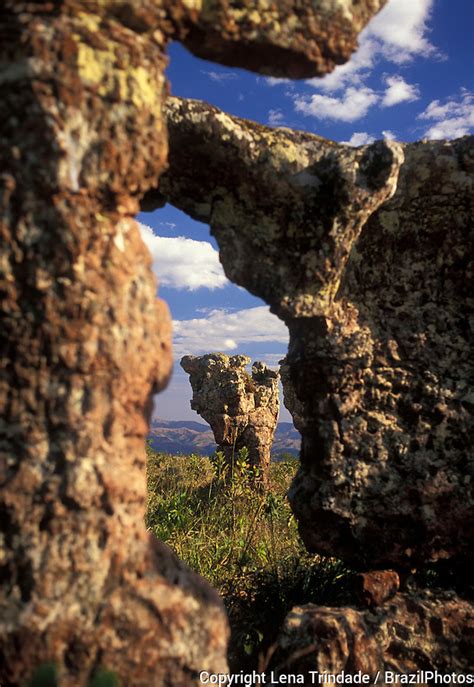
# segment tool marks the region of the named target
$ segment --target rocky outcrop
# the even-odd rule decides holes
[[[337,550],[346,557],[366,565],[388,564],[407,567],[454,556],[472,559],[474,534],[472,364],[472,290],[474,267],[470,246],[474,237],[471,220],[473,205],[474,138],[449,142],[420,143],[404,146],[405,162],[400,171],[396,194],[371,217],[353,250],[340,285],[335,307],[344,306],[346,323],[338,316],[328,320],[328,334],[310,351],[315,338],[308,323],[300,332],[303,353],[298,361],[290,354],[282,372],[287,404],[303,434],[303,464],[289,495],[308,547],[326,551]],[[321,382],[310,403],[307,399],[306,382],[308,370],[316,370]]]
[[[279,413],[279,395],[278,384],[279,374],[261,362],[255,362],[252,366],[252,375],[247,372],[246,367],[251,361],[247,356],[239,355],[229,356],[218,352],[199,357],[186,356],[181,359],[181,366],[189,374],[193,393],[191,408],[207,421],[211,427],[219,450],[223,452],[229,465],[233,464],[239,450],[245,446],[248,450],[248,460],[250,465],[258,470],[259,476],[266,482],[270,460],[270,453]]]
[[[326,74],[338,64],[346,62],[357,46],[357,36],[367,23],[385,4],[386,0],[324,0],[317,2],[296,2],[292,0],[281,0],[274,2],[259,0],[244,3],[233,0],[214,0],[210,3],[199,0],[189,0],[181,3],[169,2],[169,10],[179,27],[179,35],[182,42],[197,56],[232,66],[244,67],[274,76],[301,78]]]
[[[47,661],[57,664],[62,686],[81,687],[100,665],[116,670],[124,683],[139,687],[195,685],[201,666],[215,673],[225,670],[226,621],[220,604],[211,591],[164,548],[149,540],[143,525],[145,498],[144,444],[153,393],[166,385],[171,363],[169,314],[164,303],[157,301],[149,261],[133,220],[139,198],[156,183],[166,161],[167,145],[162,109],[167,90],[164,74],[166,42],[177,37],[201,55],[279,75],[317,75],[348,56],[355,43],[355,34],[384,1],[325,1],[317,10],[313,2],[285,3],[237,8],[225,1],[209,3],[160,0],[133,2],[66,0],[62,3],[3,1],[1,14],[0,185],[1,280],[0,379],[1,522],[0,683],[13,687],[24,684],[38,664]]]
[[[368,571],[359,577],[357,595],[370,609],[309,607],[294,609],[287,618],[272,665],[284,672],[375,673],[390,669],[400,673],[422,669],[460,672],[471,669],[473,608],[471,603],[446,592],[398,592],[399,574],[427,561],[472,560],[474,508],[471,438],[472,432],[472,304],[472,183],[474,140],[468,137],[452,142],[426,142],[404,145],[382,142],[354,149],[306,133],[272,129],[229,116],[202,102],[171,99],[166,107],[170,139],[170,165],[158,194],[151,192],[146,201],[158,203],[168,200],[199,220],[208,222],[219,244],[221,261],[229,278],[264,299],[290,328],[290,346],[281,370],[286,404],[302,437],[301,466],[289,494],[304,541],[311,551],[337,556]]]
[[[171,99],[166,106],[170,140],[170,166],[160,185],[162,196],[200,221],[208,222],[220,248],[220,256],[228,278],[266,300],[290,328],[290,347],[281,371],[286,403],[302,436],[301,467],[289,495],[308,549],[341,557],[363,567],[409,567],[428,560],[472,555],[474,504],[470,439],[472,432],[472,393],[467,386],[472,365],[469,316],[472,281],[472,231],[469,221],[472,200],[473,138],[402,145],[384,141],[355,149],[306,133],[270,128],[229,116],[202,102]]]
[[[424,592],[399,593],[383,605],[367,610],[349,607],[333,608],[310,604],[294,608],[286,619],[271,662],[274,675],[294,673],[305,676],[305,685],[319,684],[315,673],[344,674],[352,676],[360,671],[381,686],[396,683],[395,675],[411,674],[417,677],[417,684],[426,685],[433,684],[433,676],[429,677],[427,671],[435,671],[441,676],[454,673],[466,674],[474,668],[474,612],[472,604],[448,592]]]

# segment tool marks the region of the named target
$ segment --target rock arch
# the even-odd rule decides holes
[[[425,561],[472,555],[474,500],[467,462],[472,432],[469,383],[473,362],[469,336],[470,290],[472,286],[471,227],[473,136],[450,142],[395,143],[386,141],[354,148],[288,129],[272,129],[222,113],[204,102],[170,98],[166,107],[170,145],[169,168],[161,180],[160,195],[195,218],[210,223],[227,277],[264,299],[290,328],[289,351],[281,370],[286,404],[302,437],[301,468],[289,493],[307,547],[319,553],[339,556],[358,565],[412,567]],[[146,204],[163,202],[153,190],[145,198]],[[444,517],[448,502],[450,518]]]
[[[171,98],[167,106],[170,146],[169,166],[158,193],[151,191],[144,199],[148,206],[167,200],[209,225],[218,242],[226,276],[265,299],[290,328],[289,351],[281,369],[286,404],[302,437],[301,465],[289,494],[304,541],[310,550],[340,557],[367,572],[363,582],[362,607],[327,608],[310,605],[296,608],[288,615],[273,658],[274,670],[308,675],[308,671],[335,673],[361,671],[376,679],[377,672],[392,669],[413,673],[422,668],[447,672],[472,670],[473,604],[450,591],[411,589],[406,583],[408,572],[431,561],[444,561],[453,570],[458,565],[472,567],[474,498],[472,487],[472,287],[472,187],[474,138],[409,144],[378,143],[354,149],[301,132],[268,128],[224,114],[205,103]],[[398,591],[400,573],[404,587]]]

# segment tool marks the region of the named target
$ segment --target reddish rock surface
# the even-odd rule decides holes
[[[346,62],[357,46],[357,36],[367,23],[385,4],[386,0],[325,0],[317,2],[296,2],[292,0],[280,0],[274,3],[263,0],[246,0],[240,3],[233,0],[215,0],[211,3],[193,0],[178,4],[178,10],[172,8],[172,12],[181,13],[183,4],[193,9],[189,14],[187,21],[180,20],[181,40],[195,55],[228,65],[249,68],[266,74],[300,78],[326,74],[338,64]]]
[[[93,670],[102,665],[117,671],[124,683],[140,687],[196,685],[198,670],[225,671],[226,620],[220,604],[208,587],[155,542],[151,546],[143,524],[145,497],[144,443],[153,394],[166,384],[171,364],[169,316],[165,305],[157,299],[149,260],[133,220],[140,196],[156,185],[168,152],[162,110],[167,88],[164,76],[166,42],[176,36],[202,55],[287,76],[316,74],[345,59],[355,46],[355,34],[384,1],[325,2],[320,11],[310,2],[297,3],[303,19],[287,21],[296,3],[281,3],[281,8],[263,13],[264,23],[253,31],[261,5],[239,8],[240,24],[233,4],[155,0],[34,2],[4,0],[1,11],[0,124],[0,233],[2,240],[0,283],[2,322],[0,333],[0,455],[1,514],[0,683],[5,687],[22,686],[40,662],[55,661],[64,687],[83,687]],[[334,42],[326,29],[330,24],[338,38]]]
[[[395,595],[400,586],[400,579],[398,573],[392,570],[374,570],[364,573],[360,573],[356,578],[356,592],[361,602],[370,607],[380,606],[386,601]]]
[[[359,610],[350,607],[330,608],[310,604],[294,608],[286,619],[270,665],[276,673],[294,673],[306,675],[305,685],[313,685],[309,671],[334,674],[348,673],[353,675],[359,671],[372,677],[372,683],[379,672],[378,685],[391,684],[385,677],[385,671],[400,674],[435,670],[442,675],[454,672],[465,674],[474,669],[474,610],[472,604],[450,593],[423,592],[398,594],[384,605],[371,610]],[[434,684],[419,674],[418,685]]]
[[[151,192],[146,201],[160,203],[164,197],[200,221],[208,222],[218,242],[227,277],[265,299],[290,328],[290,346],[281,372],[286,404],[302,437],[301,467],[289,494],[306,546],[314,552],[338,556],[364,567],[407,567],[456,555],[472,558],[474,506],[472,467],[472,356],[469,319],[472,308],[472,203],[473,139],[468,137],[456,141],[401,144],[380,142],[354,149],[308,133],[269,128],[222,113],[205,103],[171,98],[167,105],[171,163],[161,182],[162,199]]]
[[[253,365],[251,374],[247,373],[246,366],[251,362],[249,357],[241,355],[230,356],[220,353],[216,353],[203,356],[184,356],[181,361],[182,368],[189,374],[193,393],[191,408],[198,412],[211,426],[219,450],[223,452],[229,465],[232,465],[242,447],[248,448],[248,460],[251,466],[257,468],[262,479],[266,481],[271,457],[270,453],[279,413],[278,373],[257,360]]]

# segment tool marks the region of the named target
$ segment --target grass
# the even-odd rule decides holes
[[[298,534],[297,526],[285,495],[297,468],[297,459],[271,464],[268,490],[257,489],[258,477],[248,462],[245,448],[236,456],[232,476],[221,453],[211,459],[196,455],[178,456],[156,453],[148,447],[148,494],[147,525],[160,539],[164,541],[193,569],[208,580],[220,593],[228,610],[232,633],[229,658],[232,669],[253,669],[272,644],[287,612],[295,605],[308,602],[336,604],[345,601],[349,571],[338,561],[308,554]]]

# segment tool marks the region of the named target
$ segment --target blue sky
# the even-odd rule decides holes
[[[407,142],[422,139],[457,138],[474,130],[474,0],[389,0],[385,8],[369,24],[359,38],[359,48],[350,61],[322,79],[291,81],[271,79],[241,70],[227,68],[195,58],[177,43],[171,46],[168,73],[173,95],[204,100],[232,114],[275,127],[282,126],[309,131],[333,140],[359,145],[385,137]],[[174,326],[175,370],[168,389],[156,398],[155,415],[167,419],[199,419],[189,406],[191,391],[187,375],[179,367],[181,355],[221,351],[231,354],[242,353],[274,365],[285,355],[287,340],[286,328],[261,301],[228,282],[219,263],[216,243],[209,233],[208,226],[195,222],[170,205],[153,213],[141,213],[137,219],[143,224],[142,235],[153,256],[154,268],[160,282],[159,293],[170,305]],[[283,407],[280,420],[289,421],[289,414]]]

